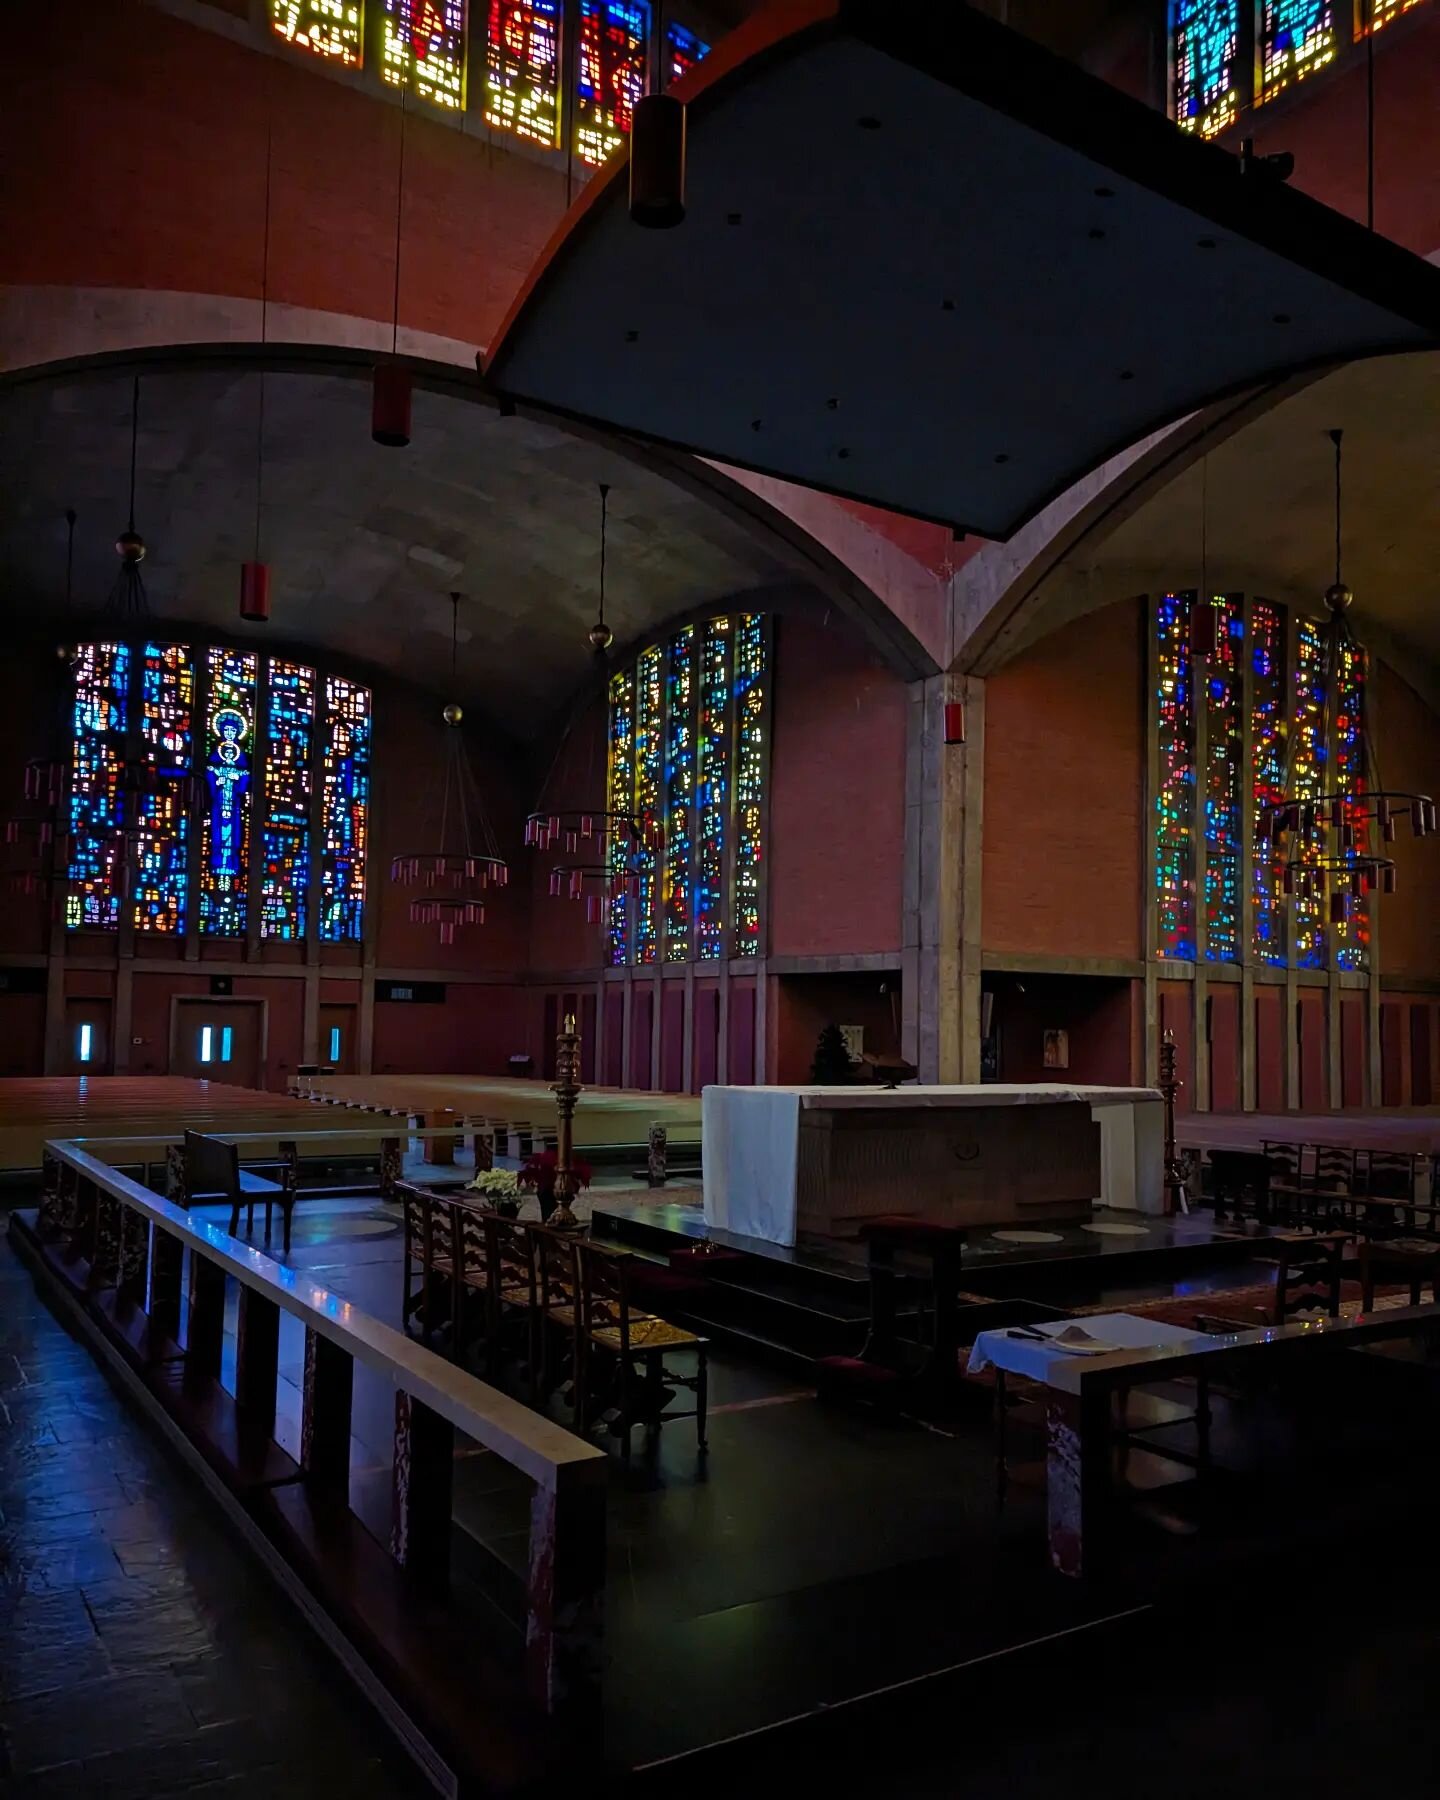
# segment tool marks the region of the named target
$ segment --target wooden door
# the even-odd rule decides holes
[[[111,1035],[112,1002],[108,998],[96,999],[69,997],[65,1002],[67,1070],[73,1074],[107,1074],[112,1068]]]
[[[318,1060],[321,1066],[340,1074],[356,1073],[355,1048],[358,1009],[354,1003],[327,1003],[320,1006],[320,1035]]]
[[[255,1000],[181,998],[175,1004],[170,1065],[172,1074],[254,1087],[261,1086],[263,1022],[262,1002]]]

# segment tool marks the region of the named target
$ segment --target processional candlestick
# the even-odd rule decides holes
[[[1183,1084],[1176,1075],[1176,1044],[1173,1032],[1166,1030],[1159,1049],[1159,1079],[1157,1084],[1164,1101],[1164,1211],[1170,1215],[1189,1212],[1185,1181],[1186,1171],[1184,1162],[1177,1154],[1175,1131],[1175,1102],[1177,1093]]]
[[[580,1079],[580,1042],[574,1014],[566,1014],[557,1037],[556,1079],[551,1088],[557,1098],[557,1145],[554,1195],[556,1204],[547,1222],[553,1229],[576,1230],[580,1224],[569,1204],[577,1190],[573,1168],[573,1120],[576,1102],[582,1090]]]

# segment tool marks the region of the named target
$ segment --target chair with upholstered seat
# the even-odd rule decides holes
[[[695,1416],[699,1447],[704,1450],[708,1384],[707,1341],[684,1327],[678,1326],[638,1306],[631,1290],[637,1263],[633,1256],[582,1240],[575,1247],[580,1288],[580,1364],[576,1381],[582,1429],[600,1411],[614,1409],[612,1428],[628,1455],[632,1425],[639,1420],[653,1434],[668,1420]],[[693,1391],[697,1403],[692,1413],[666,1413],[667,1383]],[[667,1353],[696,1352],[696,1374],[687,1376],[666,1363]],[[596,1405],[594,1376],[609,1366],[612,1378],[603,1395],[606,1405]]]
[[[413,1314],[419,1313],[422,1337],[429,1339],[437,1328],[446,1294],[452,1297],[444,1309],[446,1318],[454,1318],[454,1231],[451,1205],[412,1183],[396,1182],[393,1196],[401,1203],[404,1239],[402,1321],[407,1328]]]

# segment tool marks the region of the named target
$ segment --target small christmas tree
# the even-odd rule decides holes
[[[839,1026],[832,1023],[824,1027],[819,1036],[812,1065],[812,1080],[819,1085],[841,1085],[850,1083],[853,1077],[853,1067],[844,1035]]]

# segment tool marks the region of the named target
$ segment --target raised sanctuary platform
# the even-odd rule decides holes
[[[1123,1210],[1160,1211],[1163,1166],[1163,1104],[1155,1089],[988,1084],[967,1086],[837,1087],[706,1087],[703,1096],[705,1218],[711,1226],[792,1246],[799,1236],[854,1238],[867,1217],[910,1212],[960,1226],[1083,1218],[1097,1202]]]

